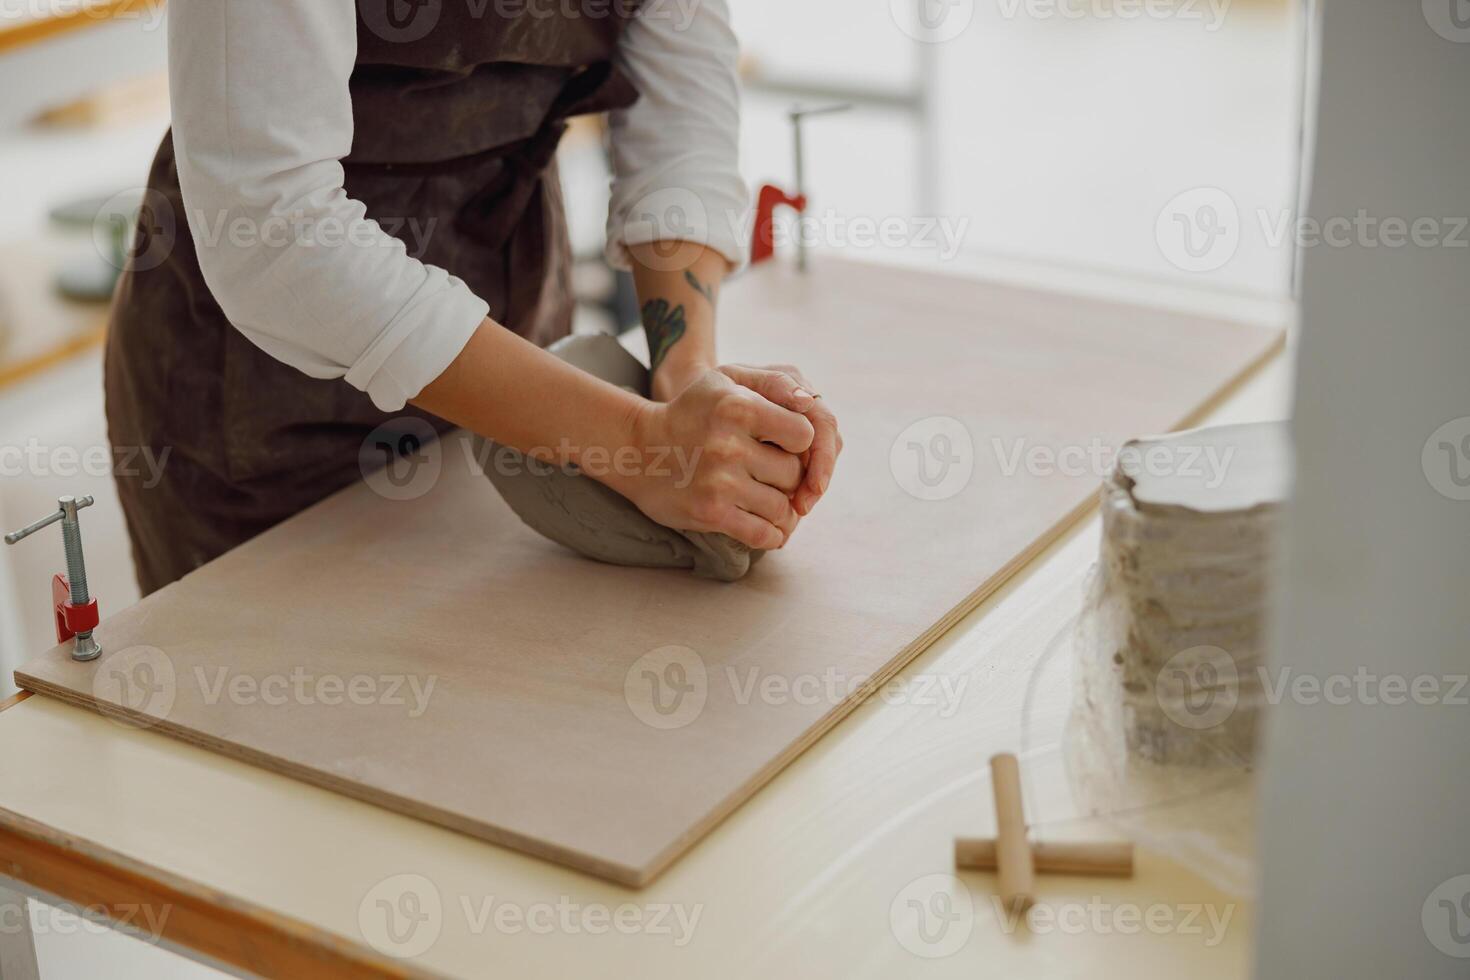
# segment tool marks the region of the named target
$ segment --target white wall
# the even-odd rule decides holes
[[[937,215],[965,228],[964,243],[971,253],[1028,257],[1208,288],[1281,296],[1289,291],[1293,245],[1271,238],[1295,203],[1303,36],[1299,4],[1286,0],[1150,0],[962,0],[929,6],[944,13],[933,44],[915,40],[911,22],[892,11],[923,0],[845,4],[744,0],[734,5],[737,30],[757,72],[903,92],[926,81],[934,124],[932,169],[919,167],[927,151],[919,117],[860,105],[851,114],[813,121],[807,130],[813,208],[875,219],[913,214],[929,200]],[[748,96],[744,137],[747,177],[789,181],[791,154],[785,112],[791,97]],[[1201,271],[1177,264],[1176,220],[1168,210],[1178,194],[1200,187],[1222,191],[1221,219],[1231,230]],[[1184,221],[1202,221],[1199,205],[1217,203],[1219,194],[1174,202]],[[1156,225],[1165,212],[1163,241]]]
[[[1290,247],[1271,247],[1260,230],[1259,213],[1275,217],[1293,204],[1299,127],[1300,34],[1294,4],[1220,1],[1153,5],[1162,15],[1124,17],[1124,10],[1149,9],[1126,0],[1061,0],[1000,0],[977,5],[972,26],[944,50],[939,85],[944,206],[975,216],[974,247],[1108,267],[1134,274],[1186,279],[1213,287],[1276,293],[1287,291]],[[1156,219],[1176,195],[1200,187],[1220,189],[1237,208],[1239,247],[1216,268],[1198,272],[1176,266],[1156,235]],[[1060,8],[1086,11],[1086,16],[1062,17]]]
[[[1371,680],[1341,703],[1291,696],[1274,708],[1266,742],[1262,899],[1257,973],[1263,977],[1466,977],[1470,967],[1470,690],[1456,687],[1470,670],[1470,504],[1470,448],[1470,249],[1463,225],[1470,213],[1470,138],[1464,95],[1470,88],[1470,30],[1451,27],[1449,1],[1328,0],[1323,5],[1321,96],[1311,217],[1429,219],[1461,228],[1457,244],[1388,245],[1389,238],[1355,234],[1346,246],[1305,249],[1295,434],[1298,466],[1279,601],[1278,666],[1317,680],[1362,672]],[[1420,704],[1383,680],[1422,681]]]

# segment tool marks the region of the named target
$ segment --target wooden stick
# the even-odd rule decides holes
[[[1024,912],[1034,901],[1034,867],[1032,854],[1026,836],[1018,760],[1013,754],[1005,753],[993,756],[990,761],[997,822],[996,850],[999,894],[1005,905],[1014,912]]]
[[[1133,877],[1133,845],[1129,842],[1059,842],[1033,841],[1031,847],[1035,871],[1041,873],[1120,877]],[[993,838],[956,838],[955,843],[955,863],[957,868],[994,871],[997,867],[997,844]]]

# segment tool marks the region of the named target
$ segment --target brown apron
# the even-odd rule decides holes
[[[358,0],[358,59],[350,82],[355,128],[352,152],[344,161],[346,191],[407,244],[411,255],[463,279],[502,325],[543,346],[571,330],[570,256],[553,156],[568,116],[630,105],[637,92],[611,65],[612,53],[639,0],[499,4],[476,0]],[[315,380],[264,353],[230,325],[202,279],[179,188],[172,140],[166,135],[154,162],[133,251],[115,297],[106,354],[106,406],[118,484],[142,590],[149,594],[360,477],[359,451],[371,431],[394,418],[416,415],[442,433],[449,424],[411,408],[391,417],[343,380]],[[126,463],[141,449],[168,453],[161,479]],[[412,215],[417,233],[392,225]]]

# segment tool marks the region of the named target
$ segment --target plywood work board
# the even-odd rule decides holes
[[[357,484],[103,623],[103,658],[81,665],[58,647],[16,673],[21,687],[92,707],[343,793],[634,886],[648,882],[907,661],[1092,504],[1108,451],[1134,435],[1177,427],[1279,345],[1279,333],[1258,327],[846,262],[821,261],[804,277],[783,266],[762,267],[729,286],[721,304],[722,354],[731,361],[799,363],[839,415],[847,447],[831,490],[785,551],[770,555],[742,582],[722,586],[683,573],[606,567],[563,552],[520,525],[471,462],[463,435],[429,448],[413,479]]]

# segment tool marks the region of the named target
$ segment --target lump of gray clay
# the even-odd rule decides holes
[[[516,450],[475,437],[476,458],[483,460],[486,476],[521,520],[538,533],[590,558],[617,565],[691,569],[699,576],[730,582],[742,578],[762,554],[722,534],[674,530],[653,521],[626,498],[571,466],[563,467],[528,459]],[[548,351],[573,365],[614,384],[647,396],[650,377],[646,368],[610,335],[569,336],[548,347]]]

